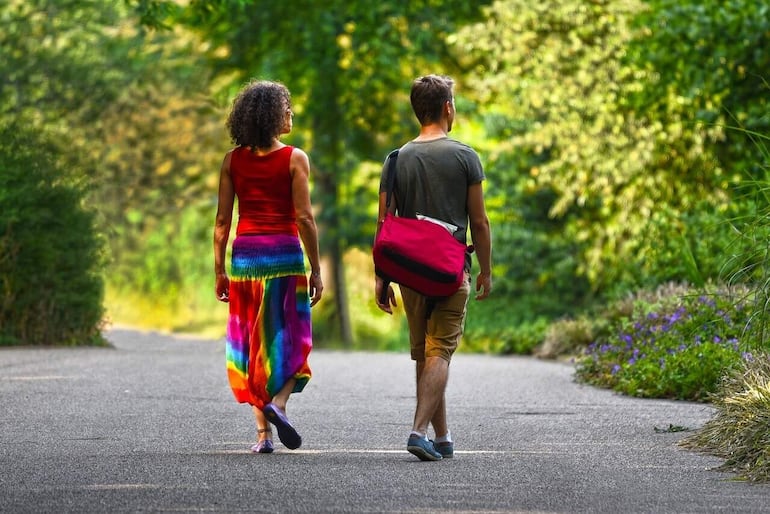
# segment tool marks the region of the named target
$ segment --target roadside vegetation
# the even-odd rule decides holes
[[[0,124],[0,224],[0,346],[28,344],[62,345],[105,344],[101,331],[104,312],[102,297],[104,284],[100,269],[103,262],[102,243],[95,229],[95,214],[83,207],[87,184],[70,167],[77,167],[77,162],[65,162],[40,149],[55,148],[59,143],[18,123]]]
[[[313,166],[311,181],[321,234],[326,296],[313,312],[316,347],[403,351],[407,346],[404,315],[385,316],[373,306],[371,257],[378,179],[384,155],[416,133],[407,95],[412,78],[422,73],[448,73],[457,79],[457,120],[453,135],[478,149],[486,168],[485,194],[494,235],[494,295],[485,302],[470,301],[463,351],[574,360],[577,380],[633,396],[712,402],[718,413],[705,438],[691,437],[687,445],[722,455],[753,480],[761,480],[768,442],[757,423],[770,416],[760,393],[767,378],[768,327],[766,306],[770,304],[770,160],[765,143],[770,132],[770,88],[764,75],[770,68],[770,7],[754,0],[705,3],[699,0],[506,0],[415,2],[331,0],[297,9],[292,1],[255,4],[249,0],[124,0],[120,2],[11,0],[0,5],[0,317],[0,344],[103,344],[101,330],[113,324],[222,337],[227,311],[212,295],[211,238],[219,164],[229,145],[223,123],[234,91],[253,76],[281,80],[292,90],[296,129],[285,141],[307,149]],[[716,435],[740,415],[739,431]]]
[[[718,469],[736,473],[743,479],[756,482],[770,482],[770,355],[764,353],[742,361],[740,365],[724,377],[717,392],[711,397],[717,413],[702,428],[684,439],[681,444],[686,448],[716,456],[726,461]]]

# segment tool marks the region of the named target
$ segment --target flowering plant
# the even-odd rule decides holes
[[[592,342],[577,362],[576,375],[582,381],[634,396],[704,401],[717,390],[720,379],[743,360],[752,358],[746,336],[752,309],[746,307],[744,291],[722,289],[707,293],[664,298],[652,302],[637,300],[630,315],[611,320],[604,339]]]

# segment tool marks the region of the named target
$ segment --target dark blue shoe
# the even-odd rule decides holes
[[[410,435],[407,444],[407,450],[418,458],[423,461],[436,461],[442,459],[442,455],[434,448],[433,442],[416,435]]]
[[[302,441],[300,436],[291,424],[283,411],[273,403],[269,403],[261,410],[269,422],[276,426],[279,439],[283,445],[290,449],[298,449],[301,445]]]
[[[453,442],[433,442],[434,449],[443,456],[441,458],[453,458]]]

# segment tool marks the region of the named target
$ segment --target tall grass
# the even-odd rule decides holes
[[[770,480],[770,355],[764,353],[745,361],[742,367],[725,377],[717,394],[713,395],[713,403],[716,408],[716,415],[699,430],[686,438],[680,443],[683,447],[716,456],[726,460],[718,469],[734,472],[746,480],[766,482]]]
[[[743,251],[734,253],[727,267],[733,269],[728,278],[732,283],[742,282],[750,284],[753,302],[745,333],[754,355],[744,359],[741,366],[725,376],[718,391],[711,398],[716,410],[716,415],[698,431],[681,442],[684,447],[723,458],[726,462],[718,469],[735,472],[744,480],[770,482],[770,355],[768,351],[770,296],[770,181],[767,176],[770,169],[770,152],[766,143],[770,137],[737,127],[755,143],[761,159],[760,175],[741,184],[745,193],[743,200],[755,210],[736,222]]]

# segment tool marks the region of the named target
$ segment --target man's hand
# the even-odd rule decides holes
[[[393,313],[392,308],[397,306],[394,292],[390,283],[386,283],[382,278],[376,276],[375,291],[375,298],[377,306],[383,311],[389,314]]]
[[[479,273],[477,277],[476,284],[476,292],[478,293],[475,298],[478,300],[482,300],[488,297],[492,289],[492,285],[491,274]]]

